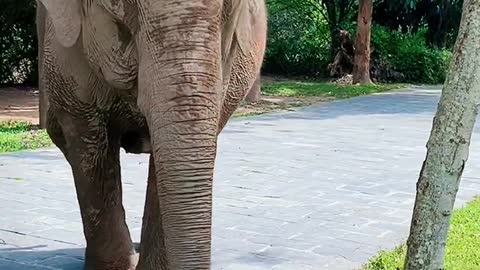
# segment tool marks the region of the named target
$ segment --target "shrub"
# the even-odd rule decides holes
[[[402,73],[407,81],[413,82],[430,83],[443,83],[449,64],[452,54],[450,51],[446,50],[433,49],[427,46],[425,39],[426,29],[413,34],[387,30],[385,27],[377,26],[372,27],[372,58],[380,59],[383,62],[387,62],[392,69]]]
[[[36,0],[0,0],[2,8],[0,12],[0,84],[31,83],[36,85],[37,79],[37,49],[36,36],[35,13]]]
[[[263,72],[285,75],[303,75],[317,77],[328,77],[327,66],[332,60],[330,54],[330,33],[327,24],[321,15],[311,11],[307,14],[298,9],[292,8],[279,8],[274,5],[269,5],[269,25],[268,44],[263,68]],[[372,29],[372,65],[376,65],[376,70],[389,70],[385,74],[395,74],[400,73],[404,75],[402,80],[419,83],[443,83],[452,53],[447,50],[431,49],[426,42],[427,29],[422,29],[415,33],[403,33],[399,31],[393,31],[384,26],[374,25]],[[344,23],[345,28],[355,37],[356,23]]]
[[[330,37],[328,27],[320,15],[310,11],[306,14],[300,10],[292,9],[279,8],[274,5],[269,5],[269,25],[268,42],[263,69],[263,71],[270,73],[288,75],[324,76],[327,74],[327,66],[330,61]]]

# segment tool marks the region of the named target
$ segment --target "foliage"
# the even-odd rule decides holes
[[[0,26],[0,84],[27,83],[36,83],[37,79],[37,52],[36,37],[35,10],[36,0],[0,0]]]
[[[320,77],[328,76],[327,67],[340,46],[340,31],[356,19],[356,0],[268,0],[269,18],[269,28],[268,45],[265,60],[264,71],[273,73],[289,75],[300,75]]]
[[[426,29],[422,29],[416,33],[402,33],[398,31],[391,31],[384,27],[378,26],[374,26],[372,30],[372,58],[377,58],[382,62],[386,62],[394,70],[400,72],[405,75],[405,79],[411,82],[434,83],[443,83],[448,68],[452,53],[447,50],[433,49],[427,46],[425,38]]]
[[[285,0],[270,0],[269,5],[269,31],[268,42],[263,71],[269,73],[293,76],[301,75],[311,77],[328,77],[327,67],[332,61],[331,53],[332,33],[327,15],[322,10],[323,6],[319,4],[300,4],[298,0],[289,5],[285,4]],[[388,25],[384,18],[383,26],[377,21],[372,30],[372,63],[378,67],[402,73],[405,81],[427,83],[443,83],[451,55],[450,51],[443,49],[435,49],[428,45],[428,37],[429,29],[420,15],[416,31],[406,23],[415,24],[412,13],[404,12],[402,19]],[[417,0],[401,2],[375,1],[376,9],[381,3],[393,6],[388,9],[395,10],[402,9],[415,10],[417,4]],[[354,34],[356,30],[355,20],[347,16],[341,27]],[[392,14],[387,13],[388,17],[396,17]],[[304,3],[312,1],[303,0]],[[407,25],[402,28],[400,24]],[[393,29],[394,24],[398,29]],[[450,35],[454,35],[453,31]]]
[[[305,81],[294,81],[289,80],[285,81],[265,82],[262,86],[262,93],[266,95],[296,97],[303,96],[301,97],[310,96],[320,96],[340,98],[348,98],[356,96],[381,92],[404,87],[404,85],[396,84],[356,85],[345,85],[325,82]]]
[[[50,146],[52,143],[47,133],[43,130],[38,130],[36,126],[34,126],[27,122],[21,121],[7,121],[5,122],[0,122],[0,153],[18,151],[22,150],[33,149]]]
[[[465,208],[454,211],[448,236],[446,254],[445,269],[454,270],[469,270],[480,269],[480,258],[477,251],[480,250],[480,198],[478,198],[467,205]],[[384,251],[379,253],[379,255],[372,259],[369,263],[363,270],[398,270],[403,269],[404,260],[407,246],[403,245],[391,251]]]
[[[328,27],[325,21],[319,13],[312,10],[308,11],[296,8],[292,8],[282,5],[274,3],[269,6],[269,34],[264,66],[264,71],[277,74],[296,75],[325,76],[327,67],[330,57],[329,53],[330,37]]]
[[[328,77],[327,67],[339,45],[338,34],[340,29],[354,30],[357,7],[357,1],[353,0],[267,0],[269,15],[269,34],[264,66],[264,72],[287,75],[301,75],[311,77]],[[433,50],[428,47],[445,47],[450,48],[458,30],[458,23],[460,19],[462,0],[379,0],[375,2],[373,19],[376,25],[386,26],[384,28],[376,27],[376,37],[387,35],[401,41],[404,46],[398,51],[392,46],[384,48],[382,42],[378,40],[375,53],[383,57],[376,60],[403,72],[410,81],[436,83],[442,82],[441,70],[449,54],[442,50]],[[0,84],[26,83],[37,84],[37,52],[35,22],[35,0],[0,0],[2,7],[0,11]],[[421,36],[424,40],[416,44]],[[441,24],[441,29],[433,27]],[[420,71],[425,68],[425,72]]]
[[[356,0],[267,0],[268,6],[272,8],[278,12],[279,11],[287,9],[292,12],[294,12],[293,16],[300,16],[301,19],[313,19],[313,23],[316,22],[315,18],[321,17],[328,29],[329,33],[329,37],[330,57],[333,57],[340,46],[340,30],[344,30],[345,24],[353,20],[356,16],[355,11]]]
[[[432,47],[443,48],[452,48],[457,35],[460,22],[463,3],[463,0],[407,0],[403,1],[393,0],[380,0],[375,2],[374,9],[374,20],[377,24],[385,26],[392,30],[400,30],[403,32],[411,32],[415,33],[423,27],[427,28],[426,40],[428,45]]]

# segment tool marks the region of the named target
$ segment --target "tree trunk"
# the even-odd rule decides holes
[[[439,270],[443,268],[447,235],[456,195],[468,156],[470,140],[476,117],[478,105],[480,101],[480,41],[480,0],[466,0],[464,4],[462,22],[455,50],[454,60],[451,66],[451,70],[447,78],[437,112],[433,122],[433,128],[428,142],[426,159],[423,165],[417,185],[417,194],[408,242],[408,247],[405,270]]]
[[[340,30],[339,23],[337,17],[337,11],[336,2],[331,0],[322,0],[322,7],[325,8],[326,12],[326,19],[329,26],[330,34],[331,38],[330,49],[331,58],[333,59],[340,48],[340,43],[339,34]]]
[[[258,74],[257,78],[252,87],[245,98],[245,102],[249,104],[259,102],[261,99],[261,76],[259,75]]]
[[[353,75],[353,83],[367,84],[371,83],[369,71],[370,71],[370,50],[371,28],[372,17],[373,7],[373,0],[360,0],[359,9],[357,31],[356,41],[355,46],[355,53]]]

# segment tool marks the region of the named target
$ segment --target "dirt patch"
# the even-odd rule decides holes
[[[36,89],[26,88],[0,88],[0,121],[9,120],[23,120],[31,122],[33,124],[38,124],[39,120],[38,103],[38,93]]]
[[[260,102],[253,104],[247,105],[245,104],[239,107],[234,114],[234,117],[239,117],[244,116],[255,115],[269,112],[289,110],[296,107],[300,107],[307,106],[323,102],[331,101],[335,98],[323,97],[290,97],[268,96],[264,96]]]
[[[38,124],[39,120],[38,105],[38,91],[34,89],[4,88],[0,88],[0,121],[7,120],[23,120],[31,122],[33,124]],[[235,117],[260,114],[268,112],[286,110],[296,107],[306,106],[321,102],[329,101],[334,98],[320,97],[288,97],[264,96],[261,101],[255,104],[247,105],[242,105],[234,114]],[[267,78],[271,80],[277,80],[273,78]]]

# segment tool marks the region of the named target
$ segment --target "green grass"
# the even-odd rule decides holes
[[[386,91],[394,89],[398,89],[407,86],[400,84],[383,84],[361,85],[346,85],[324,82],[314,82],[292,81],[277,81],[273,82],[265,82],[262,86],[262,93],[266,95],[276,96],[297,97],[322,96],[329,97],[334,97],[340,99]]]
[[[480,270],[480,198],[469,203],[465,208],[454,211],[448,236],[445,263],[445,270]],[[406,246],[402,246],[390,251],[384,251],[374,258],[362,270],[402,270],[406,251]]]
[[[23,150],[34,149],[53,145],[48,135],[45,130],[40,130],[35,126],[27,122],[21,121],[4,121],[0,123],[0,153],[11,152]]]

